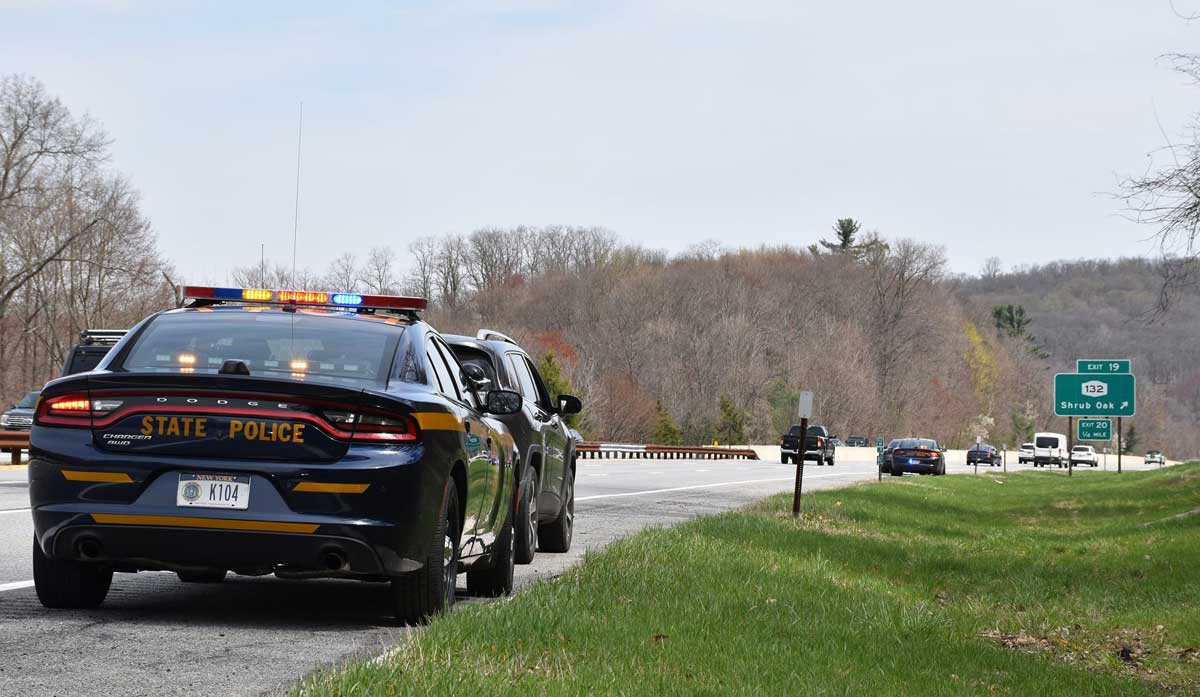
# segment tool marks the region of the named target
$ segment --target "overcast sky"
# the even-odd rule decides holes
[[[1197,50],[1200,26],[1175,14],[1200,10],[1200,0],[1168,0],[846,1],[754,0],[318,2],[183,2],[179,0],[0,0],[0,71],[33,74],[72,108],[102,120],[114,140],[114,163],[141,191],[164,250],[188,280],[223,281],[229,266],[257,263],[260,241],[269,256],[290,261],[298,104],[304,102],[299,264],[319,270],[340,252],[389,243],[401,253],[415,237],[492,225],[563,223],[606,226],[628,240],[676,251],[710,238],[731,246],[783,243],[806,245],[826,235],[836,217],[852,216],[888,237],[912,237],[944,244],[954,271],[975,272],[993,254],[1009,265],[1067,258],[1150,254],[1149,230],[1125,221],[1111,196],[1119,176],[1144,171],[1155,148],[1184,132],[1200,93],[1158,58],[1165,53]]]

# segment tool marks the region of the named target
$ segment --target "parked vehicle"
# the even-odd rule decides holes
[[[889,440],[886,445],[877,455],[877,465],[882,473],[886,474],[890,472],[890,455],[900,441],[897,439]]]
[[[809,425],[807,434],[802,434],[800,425],[794,425],[781,438],[781,462],[785,464],[791,463],[800,464],[802,460],[813,460],[819,465],[834,466],[836,446],[834,442],[834,438],[824,426],[818,425]]]
[[[112,348],[123,338],[128,330],[85,330],[80,333],[80,342],[68,355],[64,363],[62,375],[67,376],[90,371],[95,369]]]
[[[1018,455],[1018,464],[1034,463],[1035,457],[1035,447],[1033,443],[1023,443],[1019,446]]]
[[[889,474],[893,476],[901,476],[906,472],[939,476],[945,474],[945,462],[944,453],[936,440],[924,438],[905,438],[894,441],[885,452],[884,463]]]
[[[866,436],[849,436],[846,440],[847,447],[870,447],[870,444]]]
[[[1043,467],[1051,465],[1058,467],[1064,467],[1068,464],[1067,443],[1067,437],[1062,434],[1045,432],[1035,434],[1034,441],[1034,467]]]
[[[1094,468],[1099,465],[1099,459],[1094,447],[1089,445],[1077,445],[1072,448],[1070,456],[1070,463],[1073,465],[1088,465]]]
[[[1155,464],[1161,466],[1166,465],[1165,456],[1158,450],[1148,451],[1145,457],[1144,464],[1149,465]]]
[[[23,398],[0,416],[0,430],[27,431],[31,429],[38,398],[41,391],[30,391]]]
[[[1002,464],[1001,455],[994,446],[986,444],[975,444],[967,453],[966,464],[969,465],[981,464],[991,466],[999,466]]]
[[[474,372],[473,387],[481,395],[492,389],[504,389],[521,393],[524,398],[522,410],[514,414],[498,417],[515,439],[520,456],[515,517],[516,562],[524,564],[532,563],[537,550],[560,553],[569,551],[572,541],[577,443],[563,417],[581,411],[581,401],[570,395],[550,395],[530,355],[510,337],[490,329],[482,329],[473,337],[450,335],[444,336],[466,371]]]
[[[184,582],[221,582],[229,572],[299,579],[326,577],[390,583],[389,591],[370,594],[406,624],[422,623],[453,605],[460,571],[472,595],[504,595],[512,590],[515,441],[499,418],[523,409],[521,393],[491,389],[480,403],[463,382],[465,371],[436,330],[418,318],[424,299],[287,290],[185,287],[186,307],[159,312],[140,322],[92,372],[52,380],[43,390],[31,435],[29,475],[33,528],[32,573],[38,599],[49,608],[92,608],[104,602],[115,571],[172,570]],[[150,587],[133,585],[133,592],[155,592]]]

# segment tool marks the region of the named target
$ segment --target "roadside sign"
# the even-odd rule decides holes
[[[1112,421],[1109,419],[1080,419],[1077,423],[1077,429],[1076,440],[1083,442],[1106,442],[1111,440],[1112,436]]]
[[[1077,373],[1086,374],[1122,374],[1131,373],[1131,361],[1128,359],[1081,359],[1077,361]]]
[[[1132,417],[1135,413],[1136,379],[1132,374],[1077,374],[1064,373],[1055,375],[1054,388],[1054,413],[1058,416],[1073,416]]]
[[[877,452],[881,452],[884,448],[884,439],[881,437],[876,437],[876,446]]]
[[[813,393],[810,391],[801,391],[799,398],[798,416],[803,419],[811,418],[813,409]]]

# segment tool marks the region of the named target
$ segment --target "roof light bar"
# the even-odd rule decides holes
[[[370,295],[354,293],[333,293],[297,290],[275,290],[187,286],[183,290],[183,297],[190,300],[211,301],[249,302],[294,305],[330,306],[344,308],[389,309],[415,311],[427,309],[427,300],[423,298],[382,295]]]

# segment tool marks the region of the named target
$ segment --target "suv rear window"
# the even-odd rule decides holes
[[[1059,439],[1055,437],[1040,437],[1036,439],[1036,447],[1041,448],[1053,448],[1062,447]]]
[[[168,373],[217,373],[226,360],[239,360],[245,363],[251,375],[313,379],[345,383],[385,384],[400,337],[405,327],[367,319],[357,319],[307,311],[287,312],[272,310],[254,312],[238,309],[233,311],[190,312],[163,315],[153,320],[137,338],[121,364],[112,366],[113,370]]]

